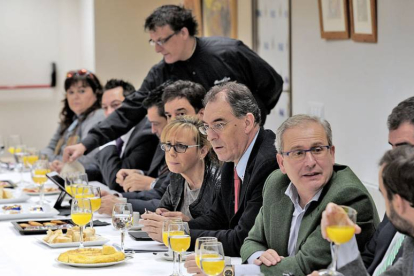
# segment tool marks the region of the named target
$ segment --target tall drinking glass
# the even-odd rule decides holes
[[[200,252],[200,262],[202,271],[209,276],[213,276],[220,275],[224,269],[225,265],[225,257],[223,249],[221,242],[206,242],[201,245]]]
[[[200,261],[201,253],[201,245],[206,242],[216,242],[218,241],[216,237],[200,237],[196,239],[195,248],[195,258],[197,266],[201,269]]]
[[[89,198],[91,203],[92,213],[92,218],[90,223],[90,227],[93,228],[93,213],[97,211],[100,208],[101,204],[101,191],[99,187],[97,187],[89,185],[84,185],[80,186],[77,186],[77,192],[75,196],[75,198]]]
[[[178,275],[178,272],[176,266],[176,255],[174,251],[173,252],[171,248],[169,245],[169,230],[168,232],[169,225],[170,223],[181,222],[182,222],[182,219],[180,218],[165,218],[167,219],[163,221],[162,232],[162,236],[163,242],[169,249],[169,254],[172,254],[173,258],[173,273],[169,276]]]
[[[334,244],[332,252],[332,263],[327,269],[319,271],[319,275],[324,275],[343,276],[343,274],[337,271],[336,272],[337,262],[337,258],[338,250],[340,245],[347,242],[351,240],[355,232],[355,226],[349,224],[349,220],[355,224],[357,216],[357,211],[351,207],[345,206],[340,206],[342,211],[343,212],[338,212],[334,218],[335,223],[327,227],[326,231],[328,237]]]
[[[25,167],[27,167],[31,168],[35,162],[39,160],[39,151],[35,148],[31,147],[26,149],[27,154],[24,156],[23,160]]]
[[[84,248],[83,241],[83,233],[85,225],[90,221],[92,217],[92,213],[91,204],[89,199],[85,198],[78,199],[74,198],[73,200],[72,198],[71,211],[71,217],[72,221],[80,227],[80,244],[79,248]]]
[[[40,160],[36,162],[31,166],[31,175],[33,182],[39,186],[39,200],[38,204],[43,207],[44,199],[44,184],[47,180],[46,174],[50,172],[49,167],[49,162],[45,160]]]
[[[24,181],[23,177],[23,173],[25,170],[25,168],[24,161],[27,155],[26,148],[26,146],[24,145],[15,145],[13,148],[14,155],[16,163],[16,168],[17,170],[20,174],[20,184],[28,184],[28,182]]]
[[[82,190],[77,188],[78,187],[88,185],[88,179],[87,175],[88,174],[76,172],[78,173],[70,173],[65,176],[65,188],[68,193],[72,196],[75,197],[77,193],[82,193]]]
[[[114,205],[112,215],[112,221],[113,225],[117,230],[121,230],[121,248],[122,252],[126,252],[124,250],[124,243],[125,231],[131,228],[133,223],[133,212],[132,205],[129,203],[118,203]]]
[[[190,246],[191,240],[189,227],[187,222],[173,222],[169,224],[168,229],[169,236],[168,238],[170,247],[174,252],[179,254],[178,257],[179,261],[178,262],[178,274],[176,275],[183,275],[181,271],[181,267],[182,253],[186,251],[187,251]]]

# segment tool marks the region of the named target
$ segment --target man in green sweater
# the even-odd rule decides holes
[[[357,223],[363,229],[362,234],[357,237],[358,246],[361,250],[374,232],[379,221],[375,205],[367,190],[350,168],[346,166],[335,164],[335,147],[332,142],[332,131],[329,123],[317,117],[305,115],[295,115],[284,122],[279,128],[277,134],[277,159],[280,169],[272,173],[266,181],[263,192],[263,205],[250,232],[241,249],[242,262],[250,264],[235,267],[236,275],[259,270],[266,275],[281,275],[285,273],[291,273],[296,276],[305,275],[315,270],[327,267],[331,261],[331,252],[329,244],[325,242],[321,235],[320,224],[321,215],[327,204],[331,202],[352,207],[358,211]]]

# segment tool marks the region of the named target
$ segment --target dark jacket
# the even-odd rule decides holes
[[[98,164],[97,172],[93,172],[99,182],[99,179],[111,189],[119,192],[123,192],[123,188],[115,182],[116,178],[116,175],[120,169],[139,169],[146,172],[150,167],[153,157],[159,142],[159,140],[156,135],[152,134],[150,122],[145,118],[137,125],[136,125],[125,147],[122,158],[119,155],[117,147],[114,145],[107,146],[98,152],[95,157]],[[89,167],[87,171],[89,177],[92,173],[92,171]]]
[[[244,179],[241,185],[239,200],[239,208],[236,214],[234,212],[234,162],[225,162],[222,168],[221,188],[216,200],[208,213],[189,222],[190,231],[193,247],[197,237],[206,236],[215,236],[223,245],[224,253],[228,256],[240,256],[240,249],[251,228],[253,227],[255,219],[262,205],[263,200],[262,191],[265,181],[272,171],[276,170],[278,166],[276,159],[275,138],[275,134],[270,130],[265,130],[261,128],[249,158],[246,169]]]
[[[407,236],[404,241],[402,246],[404,251],[402,257],[398,259],[398,261],[386,270],[381,276],[412,276],[414,271],[413,261],[414,257],[414,241],[413,237]],[[363,264],[362,260],[360,257],[339,269],[339,272],[343,273],[346,276],[363,276],[368,275]]]
[[[194,219],[206,213],[210,208],[216,198],[216,196],[220,189],[221,183],[221,171],[218,165],[206,165],[204,174],[204,178],[199,194],[197,198],[194,202],[189,205],[189,210],[191,214]],[[163,196],[160,203],[159,208],[163,208],[167,209],[171,211],[176,211],[181,209],[182,200],[184,195],[185,180],[180,174],[172,173],[171,176],[171,182]]]
[[[381,262],[387,250],[397,231],[396,229],[389,220],[386,214],[385,214],[383,219],[373,236],[366,245],[364,250],[361,254],[361,257],[369,274],[372,275],[377,267]],[[394,264],[403,254],[403,247],[402,245],[393,262]]]
[[[197,39],[197,45],[193,54],[188,60],[167,64],[163,60],[152,67],[138,91],[126,98],[121,107],[113,113],[96,127],[90,131],[88,135],[82,142],[89,152],[98,146],[110,141],[125,133],[146,116],[146,109],[142,107],[142,102],[147,96],[149,92],[168,80],[187,80],[201,84],[207,91],[215,85],[217,81],[230,80],[245,84],[250,90],[257,101],[261,111],[263,124],[267,115],[276,104],[282,92],[283,81],[280,75],[266,62],[240,41],[223,37],[203,37]]]

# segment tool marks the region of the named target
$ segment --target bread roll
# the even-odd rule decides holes
[[[56,238],[54,241],[56,243],[68,243],[72,242],[72,241],[71,237],[67,237],[62,235],[57,237]]]

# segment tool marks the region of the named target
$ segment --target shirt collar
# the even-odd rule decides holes
[[[253,148],[258,136],[259,132],[258,130],[253,140],[250,144],[249,146],[242,156],[237,165],[236,168],[237,173],[241,180],[244,181],[244,178],[245,172],[249,158]]]
[[[132,129],[125,134],[121,136],[122,141],[124,141],[124,144],[127,144],[131,135],[135,128],[134,126]]]
[[[299,196],[296,188],[292,182],[291,181],[285,192],[285,196],[286,194],[291,200],[295,207],[296,210],[298,208],[302,209],[300,206],[299,201]],[[303,209],[303,210],[305,210],[309,207],[310,203],[314,201],[318,201],[323,189],[322,187],[313,197],[305,206]]]

